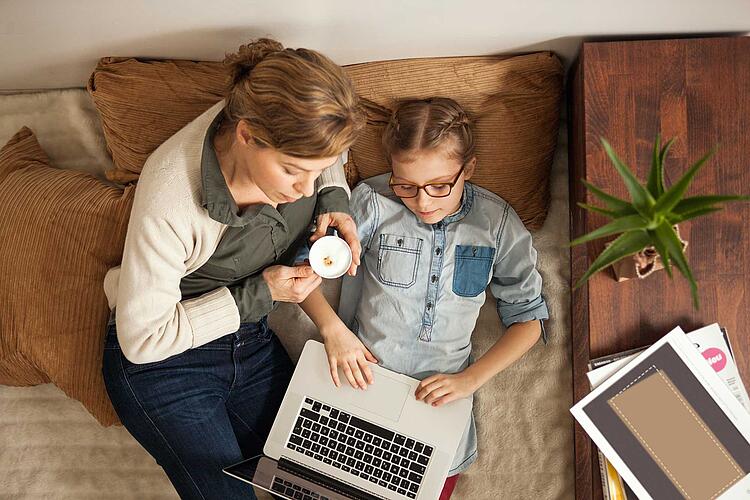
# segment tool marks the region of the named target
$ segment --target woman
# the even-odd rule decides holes
[[[261,38],[226,58],[231,83],[225,99],[198,117],[160,146],[146,162],[137,187],[121,265],[109,271],[103,284],[113,313],[105,345],[103,373],[109,396],[124,426],[163,467],[181,498],[254,498],[248,486],[223,474],[221,468],[261,452],[293,369],[291,361],[265,320],[276,302],[301,302],[322,280],[307,266],[293,266],[298,249],[307,239],[311,223],[317,222],[319,232],[334,225],[353,248],[352,276],[361,254],[354,223],[348,213],[348,196],[341,159],[364,125],[364,118],[354,90],[343,70],[321,54],[307,49],[285,49],[277,42]]]

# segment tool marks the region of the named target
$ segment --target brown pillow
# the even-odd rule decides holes
[[[102,285],[105,272],[120,262],[134,188],[120,189],[108,186],[87,173],[52,168],[32,131],[24,126],[0,151],[0,210],[3,222],[0,226],[0,384],[24,386],[53,382],[69,396],[80,401],[103,426],[118,422],[106,393],[101,374],[104,333],[109,312]]]
[[[545,219],[549,198],[549,173],[557,140],[563,71],[560,61],[550,52],[542,52],[512,57],[495,56],[418,59],[364,63],[346,67],[360,95],[390,108],[398,98],[440,96],[453,97],[476,117],[478,168],[473,181],[508,200],[529,228],[539,228]],[[225,78],[221,63],[178,61],[141,61],[136,59],[106,58],[100,61],[89,81],[89,90],[101,115],[106,139],[116,167],[107,177],[122,183],[135,180],[149,154],[184,125],[223,97]],[[382,126],[368,125],[361,139],[353,146],[346,175],[352,185],[360,180],[389,170],[380,148]]]
[[[227,76],[222,63],[175,60],[158,61],[108,57],[100,60],[90,78],[87,87],[101,117],[105,139],[115,167],[105,175],[114,182],[125,183],[136,181],[148,156],[162,143],[191,121],[224,97]]]
[[[360,95],[390,109],[394,107],[397,100],[405,98],[450,97],[463,106],[475,120],[477,168],[472,181],[500,196],[511,204],[527,227],[534,229],[541,227],[545,219],[549,202],[549,184],[550,170],[557,141],[563,72],[560,62],[553,54],[547,52],[511,57],[490,56],[417,59],[365,63],[346,67]],[[390,171],[382,151],[381,138],[384,126],[368,125],[363,134],[351,149],[351,156],[360,178],[366,178]]]

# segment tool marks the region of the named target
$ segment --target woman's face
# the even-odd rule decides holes
[[[255,146],[255,150],[248,155],[250,176],[259,189],[272,201],[280,204],[293,202],[303,197],[311,197],[314,193],[315,181],[325,169],[333,165],[338,160],[338,156],[312,159],[294,157],[279,152],[271,147],[265,147]]]
[[[325,169],[331,166],[338,160],[338,156],[318,158],[299,158],[282,153],[272,147],[259,145],[248,133],[243,133],[242,145],[240,158],[241,166],[255,185],[262,191],[271,202],[279,204],[294,202],[302,197],[311,197],[314,193],[316,180]]]

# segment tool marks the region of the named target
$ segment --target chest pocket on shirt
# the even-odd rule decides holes
[[[416,281],[417,269],[423,240],[419,238],[390,234],[380,234],[378,261],[378,274],[381,282],[388,285],[404,288],[411,287]]]
[[[471,246],[457,245],[455,251],[455,266],[453,280],[453,292],[457,295],[465,297],[475,297],[485,290],[488,284],[494,257],[495,249],[491,247],[479,246]]]

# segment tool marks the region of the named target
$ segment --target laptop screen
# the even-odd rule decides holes
[[[381,500],[381,497],[375,496],[331,477],[323,475],[298,463],[282,458],[277,462],[265,456],[257,456],[233,465],[224,469],[225,473],[271,492],[283,498],[307,500]]]

